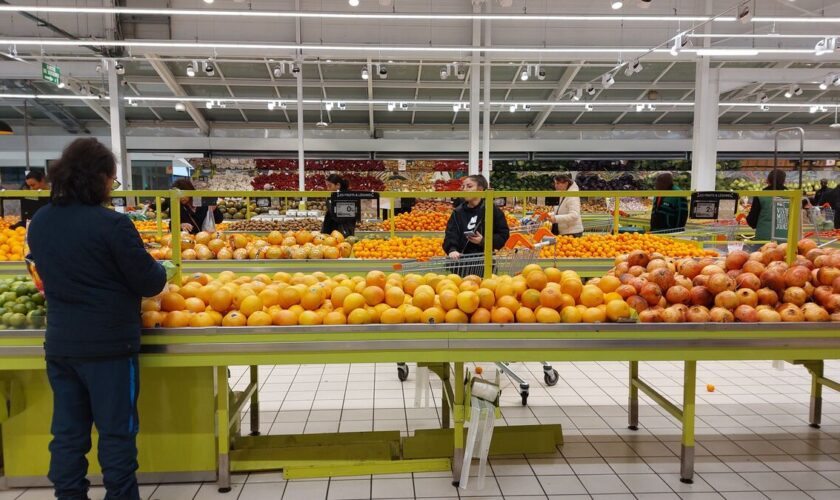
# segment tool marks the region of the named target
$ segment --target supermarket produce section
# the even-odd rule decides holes
[[[598,222],[609,224],[580,238],[546,238],[542,208],[525,201],[533,193],[513,192],[470,193],[485,198],[487,214],[498,196],[512,202],[506,215],[514,234],[506,248],[493,254],[488,239],[476,265],[464,272],[442,257],[440,228],[448,218],[447,205],[432,199],[464,197],[460,192],[379,193],[382,198],[414,197],[421,208],[376,222],[379,234],[345,237],[339,233],[321,234],[295,221],[259,222],[265,214],[251,200],[271,197],[274,207],[300,193],[275,191],[233,192],[196,191],[195,196],[220,198],[234,220],[216,232],[169,235],[166,226],[180,227],[177,210],[167,225],[158,212],[137,223],[152,256],[174,261],[180,270],[162,294],[142,300],[143,341],[140,410],[143,425],[138,438],[141,481],[216,481],[221,491],[230,490],[231,473],[282,469],[286,479],[452,470],[455,482],[461,476],[475,383],[483,377],[471,363],[512,362],[628,361],[630,430],[639,425],[639,393],[644,393],[681,423],[681,480],[691,482],[694,472],[694,433],[697,362],[714,360],[781,360],[803,365],[812,375],[811,426],[820,425],[823,387],[840,390],[840,384],[824,377],[823,360],[840,357],[840,248],[796,235],[796,244],[764,242],[752,253],[714,234],[695,228],[674,236],[619,231],[631,223],[620,214],[622,197],[645,198],[657,194],[649,191],[566,193],[559,196],[586,196],[588,207],[613,206]],[[394,377],[404,378],[405,362],[433,372],[443,381],[441,429],[416,430],[410,437],[391,431],[274,436],[259,436],[259,365],[308,364],[394,363]],[[2,230],[5,261],[0,266],[0,406],[5,483],[11,487],[46,485],[51,400],[43,360],[44,313],[47,307],[23,266],[23,230],[11,229],[8,220]],[[531,425],[496,428],[490,454],[547,453],[564,442],[560,425]],[[646,382],[642,362],[675,361],[684,363],[682,399],[675,404]],[[788,231],[800,231],[799,192],[748,192],[740,194],[786,197],[790,203]],[[234,391],[228,380],[229,366],[250,366],[250,383],[244,391]],[[176,200],[181,192],[124,192],[127,197]],[[281,171],[289,165],[280,160],[266,167]],[[330,193],[315,192],[306,194],[319,202]],[[22,192],[6,192],[5,197],[23,196]]]

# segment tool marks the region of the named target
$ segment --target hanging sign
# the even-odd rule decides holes
[[[61,69],[57,66],[45,63],[42,63],[42,77],[44,81],[51,83],[55,85],[59,85],[61,78]]]
[[[346,192],[335,192],[331,194],[331,203],[335,214],[338,219],[344,221],[348,221],[353,220],[357,222],[361,221],[361,200],[379,200],[379,194],[374,192],[344,191]]]
[[[737,204],[739,197],[737,193],[712,191],[713,192],[696,192],[691,194],[690,210],[689,217],[693,219],[702,219],[713,220],[730,219],[735,218],[736,214]]]

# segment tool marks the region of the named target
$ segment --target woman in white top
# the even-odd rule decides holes
[[[580,202],[580,197],[561,197],[557,206],[549,217],[553,224],[552,231],[559,235],[564,235],[578,237],[582,236],[584,230],[581,217]],[[559,191],[579,191],[578,187],[569,174],[560,174],[554,177],[555,189]]]

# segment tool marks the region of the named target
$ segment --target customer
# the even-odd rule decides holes
[[[466,197],[464,202],[454,209],[448,221],[443,243],[443,250],[450,259],[457,260],[466,255],[480,254],[484,253],[485,215],[485,204],[483,198],[472,198]],[[499,208],[494,205],[493,210],[493,223],[492,248],[497,251],[504,246],[508,239],[510,233],[505,216]],[[481,175],[472,175],[464,178],[461,190],[471,192],[485,191],[488,187],[487,179]],[[467,268],[455,269],[456,273],[464,275],[472,274],[483,275],[483,266],[474,265]]]
[[[751,208],[746,220],[749,226],[755,230],[755,241],[760,242],[765,242],[770,240],[773,235],[772,219],[773,197],[754,197],[752,201]],[[786,175],[784,171],[775,169],[768,173],[767,181],[767,185],[763,190],[773,190],[777,191],[785,189],[785,183]],[[786,240],[787,235],[779,235],[778,239]]]
[[[91,426],[95,425],[99,435],[98,455],[108,499],[140,499],[135,473],[138,467],[136,441],[138,429],[137,399],[139,390],[138,355],[140,344],[140,306],[142,297],[157,295],[165,286],[168,272],[146,252],[136,228],[125,215],[104,208],[115,179],[116,163],[113,154],[94,138],[77,140],[70,144],[50,171],[52,186],[51,203],[39,210],[30,224],[28,238],[32,258],[43,281],[48,306],[45,348],[48,377],[53,393],[51,460],[48,476],[59,499],[84,499],[88,497],[88,463],[85,457],[91,446]]]
[[[214,227],[223,221],[223,214],[217,210],[215,205],[194,207],[192,197],[185,196],[180,198],[180,226],[182,230],[194,235],[204,230],[204,223],[208,216],[212,218]],[[189,179],[179,179],[174,182],[171,187],[183,191],[194,191],[195,187]],[[165,200],[162,204],[164,210],[169,210],[169,200]]]
[[[554,211],[549,217],[552,223],[552,233],[556,235],[564,235],[576,237],[582,237],[584,230],[581,217],[580,201],[580,197],[560,197],[558,204]],[[557,191],[563,191],[578,192],[579,188],[569,174],[561,174],[554,177],[554,186]]]
[[[331,198],[327,198],[326,205],[326,211],[321,232],[327,234],[337,231],[346,237],[354,235],[356,220],[348,221],[339,219],[335,211]],[[332,174],[326,178],[326,185],[327,191],[338,192],[345,192],[349,191],[349,183],[337,174]]]
[[[27,189],[32,190],[49,190],[50,188],[49,184],[43,170],[30,170],[25,176],[25,182]]]
[[[813,205],[819,206],[828,201],[827,195],[832,191],[828,186],[828,179],[820,179],[820,187],[815,191],[815,195],[813,199]]]
[[[834,211],[834,217],[833,224],[835,229],[840,229],[840,184],[834,188],[829,190],[823,195],[823,199],[821,201],[821,205],[827,204]]]
[[[676,232],[684,229],[688,216],[688,204],[685,198],[669,196],[658,196],[654,198],[650,222],[650,231],[656,233]],[[680,190],[680,188],[674,184],[673,175],[669,172],[662,172],[657,177],[655,181],[655,190],[660,192],[665,191]]]

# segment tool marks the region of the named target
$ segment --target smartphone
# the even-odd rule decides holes
[[[464,232],[464,236],[468,238],[476,236],[478,234],[477,232],[473,230],[474,231],[466,231]]]

